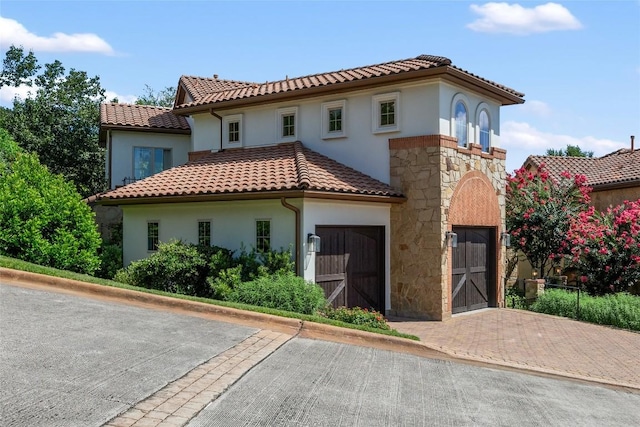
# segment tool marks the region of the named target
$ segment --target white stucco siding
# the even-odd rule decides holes
[[[217,151],[221,148],[220,133],[220,120],[209,113],[195,114],[191,117],[192,123],[192,133],[191,137],[192,143],[192,151],[197,151],[212,150]]]
[[[315,233],[316,226],[326,226],[330,225],[341,226],[385,226],[385,232],[385,309],[390,310],[390,205],[381,203],[339,202],[335,201],[313,200],[306,199],[302,212],[302,236],[304,243],[301,256],[303,265],[304,278],[311,281],[315,281],[315,254],[309,254],[307,250],[306,237],[309,233]]]
[[[134,147],[141,147],[164,148],[171,149],[171,154],[172,166],[182,165],[188,161],[188,154],[190,150],[190,136],[183,134],[169,134],[146,132],[137,132],[121,131],[111,130],[111,167],[110,188],[114,188],[118,185],[123,185],[123,178],[130,178],[134,176],[134,167],[133,163]]]
[[[211,234],[212,244],[234,250],[240,250],[243,244],[248,251],[256,245],[256,220],[271,220],[271,247],[275,249],[283,248],[288,249],[295,239],[295,217],[294,212],[282,206],[280,200],[259,201],[211,202],[159,204],[128,206],[123,206],[123,257],[125,266],[136,260],[144,258],[153,253],[147,250],[147,223],[154,221],[159,222],[159,240],[163,243],[175,238],[192,243],[198,243],[198,221],[211,221]],[[299,205],[299,202],[289,201],[292,205]]]
[[[488,111],[490,119],[490,140],[491,146],[499,147],[500,121],[500,103],[494,100],[479,95],[473,92],[456,87],[443,82],[440,86],[439,115],[440,119],[439,124],[439,134],[451,136],[455,136],[455,125],[452,120],[454,107],[453,103],[456,96],[464,101],[467,106],[468,122],[468,139],[469,143],[479,144],[479,130],[478,115],[480,110],[484,108]]]
[[[356,91],[348,93],[280,103],[263,106],[221,111],[216,112],[222,116],[227,115],[242,114],[243,126],[243,147],[270,145],[282,142],[278,135],[279,127],[277,110],[281,108],[294,107],[298,109],[296,138],[308,147],[314,150],[375,178],[383,182],[389,183],[389,166],[388,143],[389,138],[432,134],[440,132],[438,119],[439,109],[438,103],[439,97],[438,83],[406,85],[395,85],[374,90]],[[399,120],[400,130],[396,132],[378,133],[373,132],[372,96],[393,92],[400,92]],[[322,139],[322,104],[328,102],[346,100],[345,117],[346,137],[333,139]],[[193,135],[200,135],[201,129],[196,129]],[[197,128],[200,123],[199,119],[195,120]]]

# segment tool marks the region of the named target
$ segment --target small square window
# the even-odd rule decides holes
[[[340,101],[328,102],[322,104],[322,139],[341,138],[346,137],[346,124],[345,119],[346,103],[345,99]]]
[[[148,251],[155,251],[158,249],[159,239],[159,222],[148,222],[147,227],[148,243],[147,247]]]
[[[297,137],[298,124],[297,121],[297,115],[298,108],[296,107],[277,109],[276,120],[277,118],[277,128],[276,140],[280,142],[291,142],[296,141]]]
[[[234,114],[236,115],[223,116],[223,147],[226,148],[234,147],[238,147],[242,146],[242,137],[243,139],[242,130],[242,114]]]
[[[374,96],[372,100],[373,102],[372,109],[373,115],[372,119],[373,127],[373,133],[396,132],[400,130],[399,122],[400,108],[400,96],[399,92],[393,92],[395,93],[383,94]]]
[[[198,221],[198,244],[202,246],[211,246],[211,221]]]
[[[256,249],[260,252],[270,251],[270,241],[271,237],[270,220],[256,220]]]

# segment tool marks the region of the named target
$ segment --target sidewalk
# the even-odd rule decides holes
[[[640,365],[637,358],[640,353],[640,334],[623,330],[596,325],[559,317],[512,309],[487,309],[455,316],[450,320],[442,322],[417,321],[412,319],[392,318],[389,323],[394,330],[419,336],[423,344],[456,358],[529,371],[579,379],[604,384],[631,388],[640,391]]]

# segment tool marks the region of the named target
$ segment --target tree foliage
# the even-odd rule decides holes
[[[47,266],[79,272],[92,274],[99,265],[100,261],[97,254],[100,238],[91,209],[81,199],[74,186],[59,175],[52,174],[47,168],[40,163],[36,154],[23,152],[12,139],[6,130],[0,128],[0,254]]]
[[[151,87],[149,85],[145,85],[144,93],[134,102],[138,105],[149,105],[167,107],[173,107],[175,97],[176,89],[175,87],[167,87],[161,90],[156,91]]]
[[[558,150],[551,148],[546,151],[546,155],[551,156],[576,157],[587,157],[591,158],[594,154],[593,151],[583,151],[579,146],[575,146],[568,144],[566,149],[558,149]]]
[[[514,176],[508,175],[506,209],[506,227],[512,238],[512,245],[526,256],[532,266],[542,277],[548,274],[553,266],[553,260],[556,255],[568,251],[567,237],[570,221],[582,210],[589,201],[590,188],[585,185],[586,179],[583,175],[562,174],[562,180],[557,182],[551,178],[542,164],[535,174],[524,169],[517,170]]]
[[[591,207],[572,219],[568,233],[568,240],[570,247],[569,261],[581,272],[580,280],[590,294],[598,295],[615,292],[628,291],[629,287],[640,280],[640,199],[636,201],[628,201],[614,208],[610,208],[605,212],[600,212]]]
[[[8,130],[21,147],[27,151],[37,153],[42,162],[53,174],[61,174],[76,185],[77,190],[85,197],[104,190],[106,185],[104,177],[104,150],[99,145],[99,105],[104,99],[104,90],[100,84],[99,77],[89,77],[86,72],[71,69],[67,73],[60,60],[40,66],[33,53],[25,54],[23,49],[11,46],[6,55],[0,81],[0,86],[17,86],[22,83],[34,87],[35,94],[25,99],[14,98],[12,110],[4,111],[0,116],[0,126]]]

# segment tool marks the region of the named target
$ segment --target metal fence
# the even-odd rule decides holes
[[[518,283],[514,285],[521,293],[521,295],[509,295],[505,291],[504,302],[504,306],[512,308],[528,308],[538,297],[531,298],[527,298],[524,296],[526,293],[524,280],[522,282],[522,286]],[[563,284],[550,283],[549,278],[546,278],[545,289],[550,288],[558,288],[576,292],[577,293],[576,304],[576,319],[580,320],[580,296],[582,289],[578,286],[571,286]],[[511,305],[507,300],[509,296],[511,297]]]

